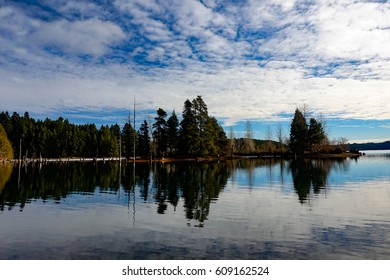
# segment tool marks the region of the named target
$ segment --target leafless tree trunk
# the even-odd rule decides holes
[[[253,134],[250,122],[248,120],[246,123],[246,127],[245,144],[245,150],[247,153],[251,153],[255,151],[255,145],[253,139]]]

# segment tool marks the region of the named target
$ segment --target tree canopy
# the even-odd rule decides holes
[[[169,156],[173,157],[182,156],[196,157],[203,156],[216,156],[224,153],[227,143],[227,139],[223,128],[214,117],[208,115],[207,106],[201,96],[197,96],[193,101],[185,100],[183,108],[182,118],[180,122],[174,110],[168,118],[167,112],[160,107],[156,112],[153,124],[144,119],[138,131],[134,131],[129,118],[122,128],[117,124],[109,125],[104,125],[99,128],[94,124],[86,124],[76,125],[61,117],[56,120],[47,119],[39,120],[32,119],[27,111],[23,116],[15,112],[11,115],[7,112],[0,112],[1,136],[1,152],[0,157],[5,157],[3,150],[7,149],[7,157],[13,158],[12,150],[19,151],[19,145],[21,140],[21,156],[26,158],[94,157],[117,157],[121,147],[122,155],[129,158],[134,156],[134,144],[136,148],[136,156],[144,158]]]
[[[311,117],[308,125],[306,119],[306,118],[302,112],[296,108],[294,116],[291,123],[289,145],[289,147],[292,153],[299,155],[303,155],[305,151],[313,151],[314,147],[322,142],[325,138],[325,133],[321,122]]]

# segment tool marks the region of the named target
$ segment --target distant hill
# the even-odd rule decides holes
[[[378,143],[364,143],[356,144],[358,143],[349,144],[350,150],[390,150],[390,141],[384,141],[386,142]]]

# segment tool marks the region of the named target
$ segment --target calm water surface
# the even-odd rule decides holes
[[[369,152],[358,160],[307,160],[303,161],[255,160],[231,161],[216,163],[137,164],[134,170],[133,164],[105,163],[79,163],[13,166],[0,163],[0,259],[390,259],[390,151]]]

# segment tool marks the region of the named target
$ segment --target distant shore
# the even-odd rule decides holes
[[[311,158],[327,159],[346,158],[357,158],[361,156],[362,156],[362,154],[358,152],[344,152],[342,153],[337,153],[331,154],[325,153],[309,154],[304,156],[304,157]]]

